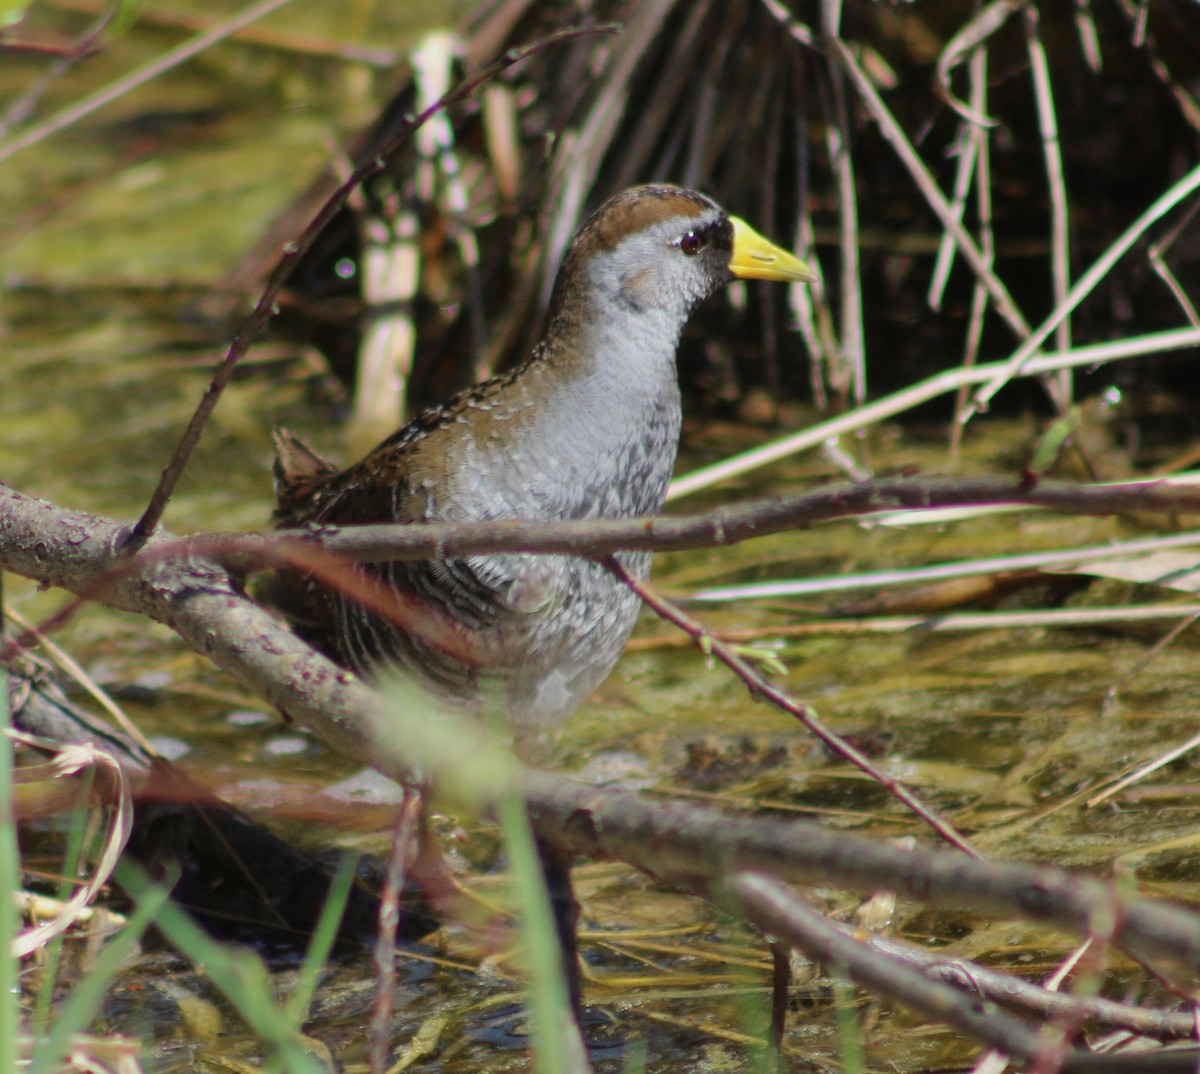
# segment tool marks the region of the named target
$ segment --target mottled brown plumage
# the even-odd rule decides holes
[[[694,306],[734,276],[798,281],[812,278],[806,267],[694,192],[665,185],[630,190],[607,201],[577,235],[557,277],[543,338],[525,363],[418,416],[349,469],[340,472],[285,432],[277,436],[278,525],[285,527],[396,522],[581,519],[647,516],[660,511],[676,454],[682,412],[674,360],[680,332]],[[360,582],[372,593],[373,610],[301,572],[282,573],[274,586],[276,598],[300,634],[348,666],[368,675],[381,665],[405,667],[445,702],[469,709],[499,707],[517,729],[543,728],[564,718],[600,683],[620,655],[638,613],[638,599],[594,562],[567,556],[491,555],[362,566]],[[650,567],[647,553],[623,553],[620,558],[633,575],[645,578]]]

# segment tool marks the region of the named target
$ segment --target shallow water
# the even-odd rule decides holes
[[[0,314],[0,475],[17,489],[64,505],[127,519],[139,514],[221,350],[199,310],[261,229],[302,188],[351,119],[365,112],[376,86],[334,66],[233,46],[0,166],[0,194],[11,208],[0,230],[5,287]],[[1119,862],[1149,891],[1194,902],[1200,895],[1194,760],[1187,755],[1132,792],[1090,809],[1083,803],[1094,789],[1192,735],[1200,667],[1187,634],[1121,685],[1118,705],[1102,715],[1102,700],[1169,626],[880,633],[784,635],[796,623],[820,623],[848,595],[693,607],[712,629],[754,629],[787,670],[776,678],[895,777],[908,783],[995,858],[1054,862],[1107,873]],[[808,818],[876,837],[933,836],[885,793],[818,745],[785,715],[753,701],[741,684],[648,616],[616,673],[564,729],[553,762],[590,778]],[[644,1046],[648,1070],[715,1070],[744,1063],[743,1007],[764,1005],[770,966],[764,943],[707,905],[662,889],[625,867],[595,863],[578,869],[599,1069],[621,1069]],[[209,787],[309,846],[352,845],[383,853],[390,824],[383,807],[376,827],[312,820],[340,800],[326,788],[357,773],[347,762],[280,720],[153,624],[89,607],[56,639],[102,683],[141,688],[129,711]],[[736,581],[832,574],[1103,541],[1133,531],[1122,522],[1016,514],[960,523],[897,529],[838,524],[714,551],[660,556],[654,577],[664,591],[680,595]],[[290,353],[251,363],[230,388],[165,519],[175,532],[264,528],[271,514],[270,429],[282,421],[336,453],[341,437],[328,406],[313,403],[305,367]],[[395,1029],[397,1046],[440,1017],[448,1020],[415,1070],[501,1071],[525,1064],[519,976],[462,930],[446,928],[404,960]],[[101,1029],[144,1035],[155,1070],[187,1069],[200,1058],[254,1059],[257,1049],[233,1013],[179,962],[152,955],[126,969],[105,1008]],[[990,926],[901,904],[891,926],[897,934],[980,958],[1042,974],[1070,945],[1070,939],[1020,924]],[[911,1069],[966,1061],[974,1048],[949,1032],[863,996],[857,1013],[871,1068]],[[362,1063],[370,978],[361,964],[331,969],[306,1030],[346,1064]],[[837,1029],[827,982],[814,977],[795,986],[788,1051],[818,1063],[838,1062]],[[1025,448],[1034,423],[999,419],[974,426],[960,467],[967,474],[992,470]],[[943,441],[889,428],[873,436],[874,467],[939,472],[947,460]],[[466,819],[441,823],[480,891],[504,901],[503,879],[489,874],[496,840]],[[111,76],[160,45],[161,32],[139,31],[51,96],[53,104]],[[1118,603],[1165,597],[1120,583],[1078,584],[1069,594],[1056,581],[1007,603]],[[807,488],[828,474],[812,457],[758,475],[703,502]],[[732,440],[755,441],[766,431],[689,425],[683,468]],[[6,577],[5,600],[35,623],[60,606],[64,597]],[[31,69],[5,62],[0,93],[26,82]],[[823,891],[829,909],[849,914],[857,900]],[[151,1031],[140,1003],[148,984],[156,1004]],[[1114,958],[1110,984],[1137,980]]]

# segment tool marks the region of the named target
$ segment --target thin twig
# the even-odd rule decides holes
[[[934,91],[963,119],[975,125],[988,127],[997,125],[997,121],[988,116],[978,100],[972,100],[970,106],[963,105],[954,95],[951,86],[951,74],[968,53],[979,55],[987,40],[999,31],[1004,25],[1023,5],[1023,0],[992,0],[978,8],[967,22],[958,28],[941,50],[935,70]]]
[[[961,223],[968,195],[971,189],[978,157],[979,143],[978,132],[983,129],[980,125],[971,123],[964,119],[959,122],[955,148],[956,164],[950,205],[956,219]],[[926,300],[930,308],[936,312],[940,312],[946,283],[953,265],[956,248],[953,238],[948,231],[943,231],[939,241]],[[976,83],[972,77],[972,94]],[[974,62],[971,69],[974,73]]]
[[[1186,630],[1200,618],[1200,611],[1188,615],[1179,622],[1138,659],[1135,664],[1107,689],[1101,703],[1101,716],[1108,714],[1116,704],[1119,691],[1143,671]]]
[[[898,478],[831,487],[814,492],[752,501],[691,516],[623,519],[360,525],[311,531],[277,531],[266,534],[204,534],[157,543],[156,557],[208,559],[240,572],[278,567],[321,571],[338,560],[374,563],[506,553],[559,554],[598,557],[622,550],[673,551],[730,546],[739,542],[833,520],[899,510],[932,511],[947,507],[1013,505],[1084,515],[1147,513],[1171,516],[1200,513],[1200,486],[1161,479],[1091,486],[1049,482],[1027,490],[1016,482],[993,478]],[[1160,549],[1175,544],[1194,544],[1195,538],[1185,534],[1153,538],[1148,545],[1127,542],[1122,549]],[[1069,549],[1051,554],[1050,562],[1065,562],[1076,554]],[[950,565],[949,570],[970,572],[970,566]]]
[[[1200,486],[1162,480],[1093,486],[1047,483],[1028,490],[1015,482],[992,478],[901,478],[838,486],[810,493],[759,500],[685,517],[548,521],[500,521],[469,523],[384,524],[250,534],[206,534],[157,542],[153,558],[208,560],[239,572],[275,568],[327,571],[337,560],[376,563],[502,553],[562,554],[597,558],[621,550],[673,551],[719,547],[833,520],[900,510],[933,511],[941,508],[1006,504],[1084,515],[1147,513],[1171,516],[1200,513]],[[1154,549],[1194,540],[1189,536],[1154,537]],[[121,576],[120,563],[110,572],[114,581]],[[1070,549],[1062,551],[1060,563],[1073,556]],[[0,482],[0,508],[7,488]],[[971,570],[951,564],[950,570]]]
[[[887,776],[856,748],[826,727],[812,709],[800,703],[772,684],[729,646],[712,635],[708,629],[629,574],[614,556],[603,561],[606,568],[659,616],[690,635],[704,651],[712,655],[736,674],[746,685],[754,698],[764,698],[795,718],[837,754],[857,767],[920,817],[952,845],[972,857],[980,856],[950,824],[939,817],[902,783]]]
[[[6,136],[11,128],[23,122],[32,115],[43,96],[52,85],[63,77],[70,69],[92,53],[118,10],[118,4],[109,4],[97,15],[92,23],[65,54],[57,59],[42,76],[24,93],[11,103],[0,118],[0,137]]]
[[[169,70],[185,62],[222,40],[287,4],[291,0],[261,0],[236,16],[184,42],[118,80],[75,103],[17,137],[0,145],[0,162],[10,159],[18,153],[39,143],[58,131],[66,128]]]
[[[1200,747],[1200,732],[1157,757],[1152,761],[1135,769],[1114,782],[1095,795],[1085,800],[1085,805],[1089,808],[1093,808],[1119,793],[1129,786],[1141,781],[1166,765]],[[1185,625],[1195,621],[1195,617],[1191,617]],[[1187,836],[1189,842],[1193,841],[1192,836]]]
[[[1183,1011],[1163,1011],[1100,998],[1054,991],[1016,976],[952,954],[944,948],[929,950],[893,937],[867,933],[833,921],[832,926],[889,959],[915,967],[925,976],[973,994],[974,999],[981,998],[1043,1017],[1054,1017],[1070,1011],[1089,1025],[1122,1028],[1161,1038],[1188,1037],[1194,1032],[1195,1022],[1193,1016]]]
[[[231,382],[236,366],[276,312],[277,299],[285,284],[324,228],[360,184],[383,170],[402,144],[433,115],[465,99],[508,67],[559,43],[588,35],[615,32],[611,26],[559,31],[526,46],[512,49],[476,75],[466,80],[415,117],[403,117],[393,129],[384,133],[346,180],[330,195],[297,239],[287,243],[255,307],[235,337],[192,416],[142,516],[130,531],[126,546],[135,549],[141,546],[158,526],[170,498],[226,386]]]
[[[396,939],[400,916],[401,896],[416,840],[419,814],[422,807],[421,791],[405,786],[394,828],[392,842],[379,899],[379,924],[373,954],[376,977],[376,985],[369,1030],[369,1061],[371,1074],[385,1074],[388,1068],[387,1059],[395,997],[396,971]]]
[[[1147,249],[1147,258],[1152,268],[1172,293],[1190,324],[1200,327],[1200,316],[1192,299],[1187,293],[1172,269],[1166,264],[1165,255],[1193,221],[1200,210],[1200,201],[1196,201],[1184,211],[1161,239],[1150,244]]]
[[[735,875],[729,883],[731,893],[748,917],[771,935],[799,949],[815,961],[841,968],[853,981],[896,998],[907,1005],[995,1047],[1028,1060],[1039,1053],[1042,1045],[1039,1035],[1016,1020],[994,1011],[981,1010],[974,996],[930,978],[913,966],[887,958],[873,947],[848,934],[772,878],[760,874],[745,872]]]

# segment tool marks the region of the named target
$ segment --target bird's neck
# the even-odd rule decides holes
[[[639,309],[610,302],[596,304],[589,310],[580,302],[569,315],[553,317],[547,335],[543,358],[561,384],[566,398],[606,422],[605,413],[620,411],[641,418],[660,411],[680,408],[676,354],[682,327],[680,319],[657,309]]]
[[[652,396],[661,390],[677,399],[676,351],[687,312],[632,304],[619,288],[606,293],[598,287],[583,285],[571,273],[561,290],[556,291],[547,323],[542,359],[565,381],[593,385],[596,389]]]
[[[578,513],[605,516],[654,514],[659,510],[675,462],[681,423],[681,405],[675,359],[681,324],[650,312],[606,308],[602,313],[551,320],[541,352],[533,361],[528,387],[538,399],[522,438],[531,451],[542,445],[556,453],[554,464],[562,472],[572,473],[579,488],[599,488],[607,482],[624,490],[619,509],[610,504],[581,504]]]

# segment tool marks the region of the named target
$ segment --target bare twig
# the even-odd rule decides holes
[[[895,938],[865,932],[837,922],[828,923],[884,957],[917,968],[925,976],[984,999],[1044,1017],[1053,1017],[1068,1014],[1081,1022],[1097,1026],[1121,1028],[1161,1038],[1188,1037],[1195,1031],[1194,1017],[1186,1011],[1163,1011],[1099,998],[1068,994],[1035,984],[1016,976],[949,953],[944,949],[929,950]]]
[[[1106,690],[1101,705],[1101,715],[1108,714],[1116,704],[1119,691],[1143,671],[1165,651],[1181,634],[1192,626],[1200,616],[1200,611],[1186,615],[1148,650],[1143,654],[1134,665],[1124,673]],[[1089,806],[1094,804],[1089,800]]]
[[[127,543],[132,550],[141,546],[157,528],[175,487],[194,450],[209,419],[238,364],[274,314],[280,291],[328,222],[334,217],[354,189],[384,168],[400,146],[431,116],[470,97],[474,91],[514,64],[563,41],[593,34],[614,32],[611,26],[557,32],[526,46],[510,50],[478,74],[466,80],[415,117],[402,118],[394,128],[384,132],[345,181],[325,201],[297,239],[287,244],[255,307],[234,338],[188,424],[142,516],[128,534]]]
[[[614,520],[401,524],[366,525],[310,531],[279,531],[267,534],[207,534],[156,542],[155,557],[209,560],[242,572],[272,567],[296,567],[321,570],[341,560],[370,563],[519,552],[600,557],[621,550],[673,551],[730,546],[746,540],[838,519],[898,510],[931,511],[948,507],[1014,505],[1087,515],[1147,513],[1174,516],[1200,513],[1200,485],[1171,482],[1165,479],[1092,486],[1049,482],[1028,489],[1010,480],[990,478],[899,478],[832,487],[814,492],[737,504],[691,516]],[[1104,555],[1102,547],[994,558],[993,566],[1046,566]],[[1185,532],[1109,546],[1109,551],[1140,552],[1196,543],[1196,537]],[[971,563],[929,568],[945,575],[972,573]],[[6,487],[0,482],[0,505]]]
[[[971,190],[979,154],[980,140],[978,133],[984,129],[981,125],[971,123],[964,119],[959,124],[955,149],[956,165],[950,205],[956,219],[962,221],[968,194]],[[945,288],[953,263],[956,250],[953,238],[948,232],[943,231],[939,242],[927,296],[928,305],[936,312],[940,311]],[[973,55],[971,69],[973,77],[976,66]],[[976,81],[972,76],[972,93],[974,96]],[[981,51],[978,55],[987,55]]]
[[[1192,326],[1200,326],[1200,316],[1192,299],[1180,282],[1174,271],[1167,265],[1165,255],[1195,218],[1200,209],[1200,201],[1196,201],[1184,211],[1161,239],[1150,244],[1147,249],[1147,258],[1152,268],[1168,288]]]
[[[399,524],[366,525],[316,531],[281,531],[268,534],[209,534],[155,543],[157,557],[209,559],[240,571],[277,567],[313,567],[336,562],[337,558],[362,562],[381,562],[514,552],[600,557],[620,550],[670,551],[729,546],[745,540],[841,518],[902,509],[922,511],[948,507],[1014,505],[1088,515],[1143,512],[1172,516],[1200,513],[1200,486],[1157,480],[1093,486],[1047,483],[1027,489],[1011,481],[989,478],[934,478],[877,480],[736,505],[692,516],[621,520]],[[1183,534],[1148,539],[1152,544],[1126,543],[1127,550],[1193,543],[1193,538]],[[1076,554],[1067,548],[1039,563],[1068,561]],[[968,573],[969,567],[952,565],[945,570]]]
[[[369,1032],[371,1074],[383,1074],[389,1068],[387,1059],[395,997],[396,971],[396,956],[395,947],[402,895],[406,875],[412,861],[417,840],[422,797],[420,790],[406,787],[396,820],[379,903],[380,922],[373,953],[376,985]]]
[[[857,767],[921,818],[953,846],[973,857],[979,856],[960,833],[911,792],[904,784],[886,775],[855,747],[825,726],[812,708],[797,701],[769,682],[729,646],[715,637],[702,625],[629,574],[616,558],[610,557],[603,562],[606,568],[639,596],[641,600],[659,616],[690,635],[705,652],[710,653],[743,681],[755,698],[766,699],[799,721],[838,755]]]
[[[1085,804],[1089,808],[1093,808],[1119,793],[1129,786],[1141,781],[1171,762],[1197,749],[1200,745],[1200,733],[1171,749],[1166,751],[1147,764],[1143,765],[1110,784],[1097,794],[1087,799]],[[1183,626],[1189,625],[1196,620],[1192,616]]]
[[[791,820],[729,817],[708,809],[590,785],[528,769],[521,781],[538,835],[561,853],[620,860],[683,887],[706,891],[715,867],[764,871],[780,880],[870,892],[883,889],[960,912],[1028,917],[1090,936],[1096,914],[1116,922],[1114,943],[1142,957],[1167,958],[1200,968],[1200,917],[1153,901],[1133,898],[1094,878],[1057,869],[979,862],[960,853],[900,849]],[[171,539],[157,534],[115,579],[108,573],[123,528],[115,522],[33,500],[0,486],[0,566],[46,583],[97,593],[106,605],[148,616],[169,626],[191,647],[336,749],[403,782],[411,779],[411,768],[388,729],[394,723],[394,706],[357,678],[318,655],[245,597],[222,570],[200,561],[168,566],[159,552]]]
[[[833,974],[843,973],[853,981],[877,990],[1010,1054],[1028,1059],[1038,1055],[1044,1045],[1039,1036],[1021,1023],[998,1012],[981,1010],[975,997],[933,979],[909,965],[888,958],[858,938],[852,937],[772,878],[745,871],[730,879],[729,890],[749,919],[760,928],[827,966]]]
[[[65,54],[57,59],[42,76],[24,93],[19,95],[8,107],[0,118],[0,138],[6,136],[11,128],[25,121],[35,110],[39,102],[50,87],[96,48],[101,38],[118,10],[117,4],[109,4],[101,10],[92,23]]]
[[[0,143],[0,162],[10,159],[18,153],[39,143],[58,131],[73,125],[86,116],[104,107],[127,93],[201,53],[217,42],[226,38],[283,6],[291,0],[261,0],[236,16],[190,39],[98,91],[73,104],[31,129],[5,143]]]

